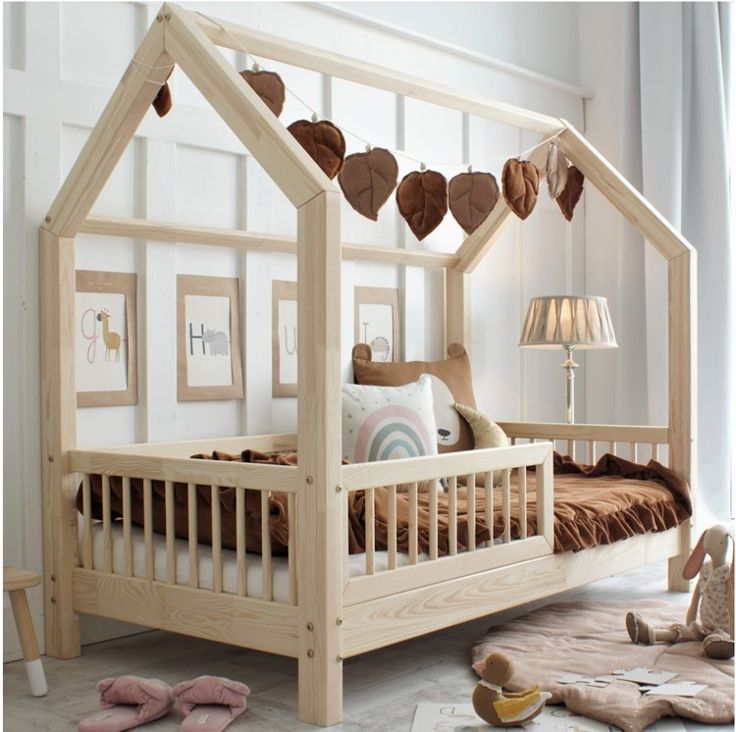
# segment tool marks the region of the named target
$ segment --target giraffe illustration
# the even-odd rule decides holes
[[[103,309],[96,316],[97,320],[102,322],[103,328],[103,339],[106,347],[105,360],[108,361],[112,351],[114,351],[116,356],[115,361],[119,363],[120,355],[121,338],[119,333],[109,330],[109,324],[110,316],[109,311]]]

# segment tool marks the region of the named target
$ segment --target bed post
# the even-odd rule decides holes
[[[469,350],[470,345],[470,274],[451,268],[445,268],[445,275],[446,279],[445,306],[445,349],[451,343],[459,343]]]
[[[75,279],[74,240],[57,236],[40,228],[41,368],[43,516],[44,594],[45,618],[45,653],[58,658],[70,658],[80,655],[79,620],[73,609],[72,572],[78,563],[78,549],[74,475],[67,470],[67,453],[76,443],[76,396],[73,329],[74,323]]]
[[[669,453],[670,467],[679,475],[689,482],[694,506],[696,494],[696,478],[697,360],[697,270],[696,250],[690,249],[670,259],[668,263],[668,333],[669,363]],[[670,591],[689,591],[689,581],[682,579],[682,569],[691,549],[693,519],[680,526],[680,554],[669,559],[668,566],[668,587]]]
[[[299,650],[299,720],[328,727],[342,719],[342,630],[343,564],[345,552],[346,493],[341,490],[341,382],[340,359],[341,261],[339,222],[339,193],[327,190],[307,202],[298,209],[298,422],[299,485],[297,516],[299,554],[298,558]]]

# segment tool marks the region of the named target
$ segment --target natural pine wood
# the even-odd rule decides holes
[[[469,350],[471,341],[470,294],[470,275],[466,273],[453,268],[448,268],[444,271],[446,276],[445,287],[445,348],[452,343],[459,343]]]

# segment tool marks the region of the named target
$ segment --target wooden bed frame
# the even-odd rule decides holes
[[[563,440],[570,453],[586,445],[590,459],[602,448],[635,457],[639,449],[656,457],[664,447],[671,467],[694,487],[695,441],[696,251],[568,122],[446,88],[387,69],[203,17],[168,3],[161,8],[41,226],[42,365],[45,618],[46,653],[63,659],[80,655],[79,613],[89,613],[298,658],[300,720],[327,726],[342,719],[342,659],[555,593],[577,585],[668,557],[670,589],[687,590],[679,572],[691,545],[691,524],[576,553],[553,554],[552,440]],[[338,191],[218,51],[216,45],[236,49],[242,43],[251,53],[560,138],[561,150],[669,263],[669,423],[664,427],[538,424],[503,424],[515,444],[511,447],[342,467],[340,443],[340,272],[342,258],[444,269],[446,275],[445,340],[470,345],[470,274],[493,244],[510,211],[502,202],[454,254],[341,244]],[[163,444],[145,444],[93,450],[77,447],[73,319],[75,295],[74,238],[79,232],[296,254],[298,262],[298,433]],[[298,241],[272,235],[88,215],[173,63],[180,66],[298,210]],[[526,504],[523,466],[538,466],[539,520],[536,533],[513,541],[505,534],[495,545],[457,550],[457,523],[450,522],[450,556],[437,558],[436,500],[429,556],[419,561],[416,534],[416,481],[440,477],[449,479],[450,518],[456,510],[458,476],[501,471],[504,513],[509,511],[510,471],[518,470],[523,512]],[[271,489],[288,493],[290,513],[289,603],[272,600],[270,532],[263,531],[263,596],[247,597],[244,529],[237,536],[238,593],[223,593],[218,487],[237,487],[237,511],[244,516],[244,489],[260,490],[264,507]],[[199,588],[196,516],[190,500],[190,578],[187,586],[177,584],[173,529],[173,482],[187,482],[191,499],[197,483],[213,486],[213,589]],[[402,483],[410,483],[409,565],[397,568],[396,511],[389,506],[388,570],[376,570],[372,488],[388,485],[390,498]],[[352,579],[345,573],[347,494],[367,488],[366,574]],[[299,445],[299,467],[275,467],[191,460],[190,453],[210,449],[290,449]],[[167,574],[155,578],[152,555],[151,484],[156,479],[166,481]],[[146,567],[144,577],[133,577],[129,479],[143,478]],[[125,567],[113,572],[110,508],[110,475],[123,477]],[[92,558],[89,474],[102,474],[105,551],[103,566],[96,566]],[[81,480],[84,499],[81,539],[75,496]],[[546,151],[543,145],[531,157],[541,165]]]

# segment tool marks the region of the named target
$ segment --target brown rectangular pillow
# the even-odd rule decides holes
[[[366,344],[357,344],[352,351],[355,382],[359,384],[382,386],[399,386],[414,382],[424,373],[432,377],[435,417],[437,428],[438,451],[442,453],[474,449],[474,441],[472,432],[468,424],[458,413],[454,405],[460,403],[475,407],[476,403],[473,391],[470,364],[468,354],[460,344],[449,344],[448,349],[448,359],[439,361],[385,362],[373,362],[370,346]]]

